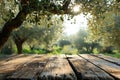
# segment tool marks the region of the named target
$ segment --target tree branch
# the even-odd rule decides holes
[[[16,28],[18,28],[23,22],[25,20],[28,13],[25,7],[23,7],[23,8],[14,19],[10,20],[7,22],[6,23],[3,27],[1,31],[0,32],[0,50],[4,44],[8,39],[10,35],[10,34],[12,31],[13,30]]]
[[[71,0],[64,0],[63,9],[65,11],[69,10],[68,9],[69,3],[70,5]]]
[[[0,50],[2,48],[5,43],[8,39],[12,31],[20,26],[26,18],[27,14],[31,13],[31,12],[36,10],[36,5],[34,6],[31,5],[34,5],[31,3],[29,3],[29,0],[18,0],[21,2],[22,8],[22,9],[14,19],[10,20],[7,22],[6,23],[3,27],[0,33]],[[50,8],[50,11],[48,9],[48,12],[51,12],[51,13],[56,14],[63,14],[63,13],[60,12],[60,10],[63,10],[65,15],[66,14],[69,14],[70,13],[68,9],[69,3],[70,5],[71,0],[65,0],[63,4],[64,5],[60,7],[63,8],[59,10],[55,9],[57,10],[51,10]],[[33,7],[32,8],[31,7],[29,11],[28,6],[31,6]],[[56,4],[55,8],[57,6]]]

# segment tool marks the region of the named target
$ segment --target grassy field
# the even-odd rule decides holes
[[[117,58],[119,58],[120,60],[120,53],[112,54],[110,54],[106,53],[105,55],[111,56]]]
[[[54,49],[54,51],[49,53],[49,54],[53,54],[52,55],[66,53],[66,54],[75,53],[76,55],[76,50],[74,50],[74,49],[70,51],[71,50],[67,50],[68,48],[69,47],[65,48],[65,49],[61,51],[58,47],[58,49]],[[23,49],[23,54],[46,54],[46,51],[44,50],[35,50]],[[108,56],[116,57],[114,58],[119,58],[120,60],[120,52],[116,50],[116,51],[113,52],[115,53],[101,53]],[[9,53],[9,55],[7,54],[8,55],[0,53],[0,58],[3,58],[10,55]],[[95,52],[94,54],[99,54],[99,52]],[[14,54],[18,52],[16,51],[15,51]],[[12,53],[12,55],[13,55],[13,54]]]

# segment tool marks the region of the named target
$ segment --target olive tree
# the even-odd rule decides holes
[[[39,21],[40,25],[32,23],[29,22],[29,19],[21,25],[21,27],[13,31],[11,35],[14,41],[14,42],[16,45],[18,52],[18,54],[21,54],[22,52],[23,47],[22,49],[22,47],[25,42],[26,42],[31,46],[29,47],[34,47],[30,45],[33,45],[31,44],[35,42],[38,43],[34,45],[40,44],[38,45],[40,46],[42,44],[46,46],[46,48],[51,45],[53,45],[56,40],[57,40],[61,33],[59,32],[62,31],[62,23],[61,18],[60,20],[58,16],[54,16],[50,18],[52,19],[50,20],[49,18],[49,24],[44,23],[46,22],[46,19],[45,19],[41,21]],[[45,18],[47,17],[43,17],[41,18]]]
[[[110,12],[110,11],[114,11],[114,13],[118,13],[116,12],[119,11],[120,7],[119,8],[120,2],[119,0],[11,0],[7,1],[5,0],[1,0],[0,3],[0,5],[2,9],[0,10],[0,14],[2,14],[2,12],[7,13],[1,16],[5,21],[3,26],[0,32],[0,49],[8,39],[12,31],[17,28],[21,26],[21,25],[31,13],[32,14],[36,16],[41,15],[48,15],[48,17],[53,14],[54,15],[62,15],[64,14],[73,15],[73,16],[78,14],[82,12],[85,15],[89,13],[90,14],[95,17],[95,19],[102,17],[103,13]],[[79,5],[80,11],[76,12],[75,12],[72,10],[75,5]],[[35,17],[34,17],[36,22],[38,19]]]

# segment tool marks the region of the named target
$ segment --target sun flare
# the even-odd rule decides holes
[[[74,13],[75,12],[79,12],[80,10],[80,6],[79,5],[75,5],[73,8]]]
[[[80,29],[87,29],[88,24],[87,26],[88,20],[86,18],[86,16],[85,18],[83,14],[80,15],[76,16],[71,20],[66,20],[64,21],[64,25],[65,29],[64,27],[64,33],[69,36],[70,35],[76,34]],[[70,24],[72,23],[70,22],[74,22],[75,19],[75,23]]]

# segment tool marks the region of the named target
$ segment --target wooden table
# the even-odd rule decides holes
[[[3,59],[4,58],[0,59],[0,80],[120,80],[120,59],[118,59],[111,57],[103,55],[92,55],[88,54],[70,55],[39,55],[33,54],[35,55],[19,55],[11,56],[7,58]]]

